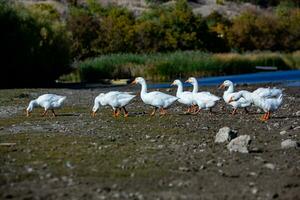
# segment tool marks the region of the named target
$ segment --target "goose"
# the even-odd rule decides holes
[[[156,112],[159,108],[161,116],[166,114],[166,110],[165,109],[167,108],[179,98],[174,96],[163,93],[158,91],[148,92],[147,91],[147,85],[145,79],[141,77],[137,77],[132,83],[133,84],[140,84],[141,86],[141,90],[140,95],[142,100],[145,104],[153,106],[154,108],[153,112],[149,115],[153,116]]]
[[[240,91],[243,96],[237,100],[235,101],[230,100],[232,96],[237,94],[237,92],[234,92],[234,87],[233,82],[232,82],[229,80],[225,80],[219,87],[219,89],[223,89],[227,87],[228,87],[227,90],[225,90],[223,94],[223,98],[225,102],[233,107],[232,115],[236,114],[237,109],[240,108],[244,108],[247,114],[248,113],[247,106],[248,108],[251,104],[252,96],[251,97],[251,92],[244,90]]]
[[[45,116],[49,109],[50,110],[51,110],[53,114],[53,116],[56,116],[54,109],[57,109],[61,107],[66,98],[66,96],[62,96],[54,94],[43,94],[36,99],[31,101],[30,102],[26,110],[26,116],[29,117],[31,112],[32,112],[35,107],[40,106],[44,108],[45,109],[43,113],[42,112],[42,116]]]
[[[172,87],[172,85],[176,85],[178,86],[176,94],[176,97],[180,98],[178,99],[178,103],[179,102],[183,104],[188,105],[189,107],[187,111],[189,113],[191,112],[191,108],[193,104],[193,93],[189,91],[183,91],[183,86],[182,82],[178,79],[176,79],[176,81],[175,79],[171,85]]]
[[[266,98],[275,97],[279,97],[282,93],[283,90],[281,89],[275,88],[276,87],[272,88],[259,88],[252,92],[254,94],[256,94],[260,96],[261,97]]]
[[[129,102],[137,95],[133,95],[127,92],[112,91],[107,93],[102,93],[97,96],[94,101],[94,105],[92,109],[92,116],[95,117],[96,113],[98,110],[100,106],[104,106],[108,105],[112,107],[113,111],[113,115],[114,117],[118,117],[119,116],[119,112],[122,108],[124,111],[124,117],[128,117],[128,112],[125,107],[125,106],[129,104]]]
[[[262,121],[266,121],[270,118],[271,112],[273,112],[277,110],[281,105],[283,100],[283,93],[279,94],[279,96],[275,97],[274,96],[269,98],[264,97],[261,93],[254,93],[254,91],[251,95],[252,101],[254,105],[264,110],[265,114],[260,118]],[[240,94],[234,95],[232,96],[229,101],[235,101],[239,99],[244,97],[245,99],[245,93],[243,92],[238,93]],[[247,96],[246,98],[248,98]]]
[[[218,97],[214,95],[209,92],[198,92],[198,82],[196,78],[192,77],[191,77],[185,82],[188,82],[192,84],[193,86],[193,92],[192,90],[193,98],[193,103],[198,106],[198,110],[195,112],[197,113],[202,109],[209,109],[211,113],[212,106],[213,108],[216,104],[216,102],[220,100],[220,97]]]

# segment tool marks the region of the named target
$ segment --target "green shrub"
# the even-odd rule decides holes
[[[1,80],[0,78],[1,87],[12,87],[19,86],[23,87],[27,86],[51,84],[61,75],[70,71],[69,39],[63,27],[56,24],[52,24],[50,19],[38,20],[34,17],[38,13],[31,13],[28,9],[3,2],[0,3],[0,22],[1,28],[0,37],[1,65]]]

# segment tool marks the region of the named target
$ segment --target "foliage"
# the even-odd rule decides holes
[[[228,31],[228,39],[230,46],[241,51],[266,50],[270,50],[293,51],[300,48],[299,40],[300,42],[300,9],[290,9],[286,15],[282,16],[275,15],[269,12],[260,12],[256,10],[249,10],[243,13],[232,21],[232,27]]]
[[[69,39],[63,27],[58,25],[51,21],[52,19],[58,17],[53,13],[47,11],[52,10],[50,7],[33,7],[29,10],[23,7],[17,6],[4,2],[0,3],[0,18],[1,30],[0,34],[1,50],[1,74],[2,78],[0,79],[1,87],[26,86],[30,86],[36,84],[49,84],[54,82],[61,74],[69,72],[70,57],[69,52]],[[36,17],[41,11],[40,18],[36,19]],[[53,16],[49,18],[45,16]]]
[[[206,17],[194,14],[187,0],[178,0],[164,4],[157,1],[138,16],[126,8],[111,5],[103,6],[96,0],[88,0],[83,4],[76,0],[67,0],[68,9],[63,15],[53,4],[45,3],[28,4],[26,7],[19,4],[11,4],[4,0],[0,0],[0,19],[1,31],[0,35],[3,67],[0,69],[4,77],[1,82],[12,85],[8,79],[12,76],[16,79],[10,79],[25,86],[36,83],[50,83],[69,70],[71,59],[75,63],[80,62],[77,72],[83,81],[96,81],[100,78],[112,78],[131,77],[138,74],[160,79],[166,79],[177,76],[185,76],[189,74],[212,75],[251,72],[255,64],[260,65],[266,63],[292,67],[299,66],[299,53],[290,53],[283,57],[275,55],[276,59],[263,56],[262,61],[257,54],[254,59],[241,55],[225,57],[221,53],[228,52],[271,51],[289,52],[300,51],[300,10],[297,6],[299,1],[270,0],[267,5],[277,6],[266,10],[257,9],[246,11],[232,19],[215,12]],[[36,76],[36,72],[42,72],[42,75]],[[219,53],[214,57],[212,53]],[[71,76],[73,80],[77,76]]]

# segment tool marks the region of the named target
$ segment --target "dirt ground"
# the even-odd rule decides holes
[[[197,115],[183,114],[183,107],[177,102],[168,111],[168,115],[163,117],[158,116],[152,117],[148,115],[151,108],[143,104],[138,95],[127,108],[131,115],[126,119],[120,117],[115,119],[110,108],[101,108],[96,117],[92,118],[90,113],[94,97],[109,90],[131,91],[139,92],[140,86],[127,86],[115,88],[79,89],[18,89],[0,90],[0,199],[212,199],[300,199],[300,149],[281,149],[281,142],[286,139],[300,140],[300,87],[284,88],[284,103],[268,122],[260,122],[259,117],[263,114],[256,107],[250,108],[250,114],[245,114],[242,109],[234,116],[230,115],[231,108],[221,109],[226,104],[222,101],[213,109],[214,113],[203,111]],[[42,109],[35,109],[31,117],[26,118],[24,110],[30,101],[44,93],[53,93],[66,95],[67,99],[63,108],[57,111],[58,117],[40,117]],[[218,144],[214,142],[217,131],[225,125],[237,131],[239,135],[247,134],[252,136],[248,154],[230,153],[226,147],[227,143]],[[222,92],[214,87],[200,89],[212,91],[215,95],[222,96]],[[258,86],[238,86],[237,90],[243,89],[252,90]],[[175,94],[174,88],[168,93]]]

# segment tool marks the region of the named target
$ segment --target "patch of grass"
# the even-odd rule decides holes
[[[176,78],[192,76],[211,76],[237,74],[256,72],[257,71],[256,66],[276,66],[278,69],[283,70],[299,68],[299,64],[300,56],[299,52],[289,54],[285,54],[265,52],[239,54],[235,53],[217,54],[207,53],[199,51],[177,51],[179,52],[148,54],[116,54],[101,56],[96,58],[88,59],[79,63],[77,67],[79,79],[82,81],[91,82],[96,82],[101,79],[110,78],[129,78],[141,76],[154,80],[168,80]]]

